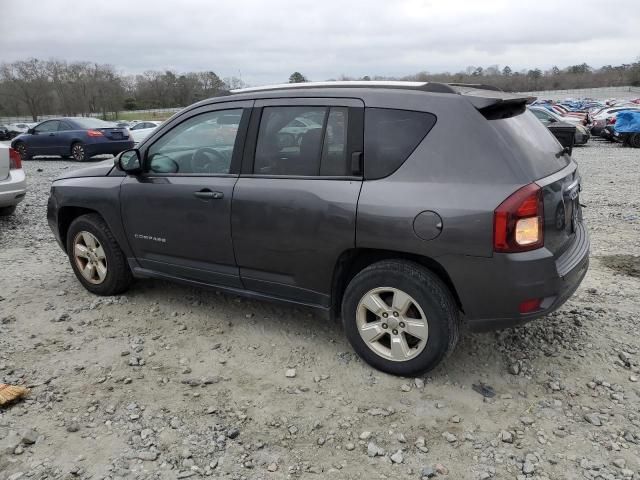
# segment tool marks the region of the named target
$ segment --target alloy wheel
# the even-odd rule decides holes
[[[428,322],[423,310],[415,299],[402,290],[391,287],[381,287],[369,291],[361,299],[357,307],[356,322],[359,334],[369,348],[378,355],[388,360],[395,361],[407,361],[419,355],[425,348],[429,334]]]
[[[84,159],[84,147],[80,144],[74,144],[72,150],[72,154],[75,160],[78,161],[83,161]]]
[[[93,284],[100,284],[105,280],[107,273],[107,259],[103,248],[98,239],[92,233],[85,231],[81,231],[75,237],[73,243],[73,254],[76,265],[83,277],[89,282]]]

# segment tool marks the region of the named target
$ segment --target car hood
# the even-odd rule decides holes
[[[107,176],[114,167],[113,159],[110,159],[97,163],[87,168],[75,169],[65,173],[57,177],[54,181],[59,180],[72,178],[93,177],[98,177]]]

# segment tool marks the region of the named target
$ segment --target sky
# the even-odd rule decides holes
[[[469,66],[509,65],[514,71],[538,67],[546,70],[554,65],[561,67],[585,62],[595,67],[633,62],[640,58],[640,0],[617,0],[613,2],[598,0],[324,0],[320,1],[246,0],[123,0],[94,1],[82,0],[40,0],[28,2],[0,0],[0,63],[33,57],[44,59],[82,60],[111,64],[124,74],[140,73],[147,70],[214,71],[221,77],[237,76],[250,85],[286,82],[292,71],[299,71],[312,80],[326,80],[344,75],[354,77],[381,75],[399,77],[423,71],[432,73],[463,71]]]

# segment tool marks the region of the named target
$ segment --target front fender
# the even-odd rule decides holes
[[[120,209],[120,186],[124,177],[81,177],[57,180],[52,184],[47,214],[49,223],[60,245],[66,250],[66,232],[71,222],[80,215],[91,212],[101,215],[117,241],[120,247],[128,258],[133,257],[122,223]]]

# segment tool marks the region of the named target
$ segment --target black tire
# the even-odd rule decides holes
[[[630,146],[636,148],[640,148],[640,133],[635,133],[637,134],[632,134],[629,138],[628,142]]]
[[[124,254],[120,248],[115,238],[102,218],[97,214],[86,214],[75,219],[71,224],[67,233],[66,246],[69,260],[77,278],[87,290],[95,294],[105,296],[115,295],[125,292],[131,285],[133,278]],[[82,275],[74,257],[74,240],[77,234],[84,231],[90,233],[99,241],[105,253],[107,268],[107,272],[103,281],[98,284],[90,282]]]
[[[18,152],[20,156],[22,161],[26,161],[31,159],[31,156],[25,143],[23,142],[17,142],[14,147],[17,152]]]
[[[78,162],[82,162],[88,159],[87,152],[86,154],[85,146],[80,142],[74,142],[71,146],[71,155],[74,160]]]
[[[1,207],[0,208],[0,217],[8,216],[14,213],[16,209],[16,205],[11,205],[13,206]]]
[[[434,368],[453,351],[458,341],[460,328],[460,312],[448,287],[433,273],[426,268],[414,262],[402,260],[386,260],[374,264],[359,272],[351,281],[345,291],[342,304],[342,317],[346,336],[354,349],[362,359],[375,368],[387,373],[403,376],[413,376],[421,374]],[[383,357],[370,348],[360,335],[356,320],[359,302],[369,291],[381,287],[388,287],[401,290],[412,297],[425,314],[428,325],[428,335],[424,349],[414,357],[404,361],[394,361]]]

